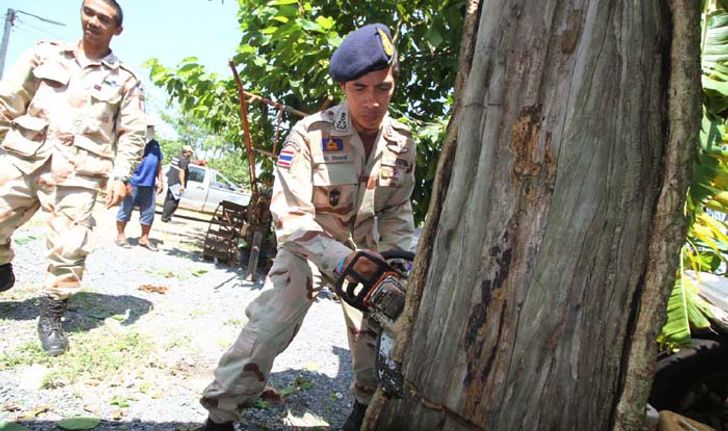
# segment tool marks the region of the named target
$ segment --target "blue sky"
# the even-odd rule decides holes
[[[167,99],[160,90],[151,88],[147,70],[142,68],[143,61],[156,56],[165,66],[174,66],[185,57],[194,56],[209,70],[225,76],[230,74],[226,61],[234,55],[241,36],[237,19],[238,4],[236,0],[156,0],[118,0],[124,11],[124,32],[112,40],[112,48],[119,58],[138,72],[148,90],[148,110],[155,113],[164,108]],[[5,66],[6,71],[21,54],[38,40],[49,39],[75,42],[81,37],[80,22],[80,10],[81,0],[1,0],[0,5],[0,16],[4,19],[8,7],[67,24],[63,27],[46,23],[28,15],[20,14],[11,34]]]

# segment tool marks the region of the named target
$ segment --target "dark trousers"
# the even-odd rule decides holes
[[[175,199],[173,194],[168,187],[163,208],[162,217],[162,221],[169,221],[176,210],[179,204],[179,200]]]

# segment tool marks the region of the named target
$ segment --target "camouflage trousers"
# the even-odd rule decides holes
[[[323,280],[317,268],[301,257],[281,247],[266,279],[261,295],[246,308],[248,321],[235,342],[223,355],[214,373],[214,380],[203,392],[201,403],[208,411],[211,419],[219,423],[239,420],[242,409],[254,403],[264,389],[276,356],[282,352],[294,338],[306,314],[322,287]],[[375,363],[375,333],[369,327],[368,319],[360,312],[342,301],[355,377],[351,387],[353,394],[360,403],[368,404],[376,388]]]
[[[55,186],[51,175],[49,162],[31,174],[24,174],[14,166],[8,156],[0,154],[0,264],[11,262],[14,256],[11,244],[11,237],[15,230],[26,222],[40,209],[46,214],[48,271],[44,287],[44,293],[52,298],[61,300],[69,297],[80,289],[80,284],[84,269],[86,256],[91,252],[91,235],[94,222],[92,212],[97,192],[87,188]]]

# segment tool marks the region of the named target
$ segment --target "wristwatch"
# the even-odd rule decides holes
[[[120,181],[126,185],[129,183],[129,176],[123,175],[116,175],[111,178],[114,181]]]

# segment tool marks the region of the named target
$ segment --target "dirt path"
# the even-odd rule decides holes
[[[170,223],[156,221],[151,235],[161,250],[155,253],[136,245],[126,250],[115,245],[115,210],[106,210],[97,205],[96,251],[89,257],[83,291],[72,299],[66,325],[70,332],[71,352],[54,359],[42,354],[35,333],[38,288],[43,282],[45,249],[43,221],[38,215],[14,235],[16,287],[0,296],[0,423],[18,421],[28,429],[54,429],[60,419],[86,416],[103,420],[96,429],[161,430],[190,430],[206,418],[197,400],[221,354],[236,337],[244,322],[244,307],[259,294],[260,285],[241,281],[241,271],[202,260],[199,252],[208,224],[177,218]],[[352,400],[347,389],[351,378],[350,359],[340,304],[323,298],[314,305],[295,341],[275,362],[270,384],[290,395],[283,405],[260,403],[259,408],[246,411],[243,429],[338,428],[345,418]],[[139,231],[136,214],[126,230],[132,244],[136,244]]]

